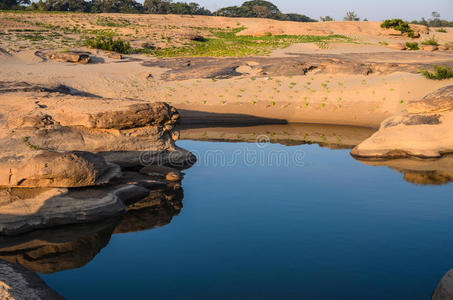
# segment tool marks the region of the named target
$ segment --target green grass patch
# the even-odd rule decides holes
[[[427,71],[429,70],[419,70],[419,73],[423,74],[427,79],[439,80],[448,79],[453,77],[453,67],[448,66],[444,65],[444,66],[439,65],[435,65],[434,67],[434,71],[432,72]]]
[[[94,37],[90,37],[85,39],[84,44],[91,48],[99,49],[116,52],[120,53],[125,54],[131,53],[133,49],[130,45],[130,43],[119,38],[115,39],[110,36],[98,36]]]
[[[411,50],[418,50],[420,49],[417,42],[406,42],[406,44],[405,44],[408,49]]]
[[[236,34],[244,29],[244,27],[226,30],[214,29],[209,30],[214,37],[203,42],[193,41],[188,45],[181,47],[173,47],[153,50],[151,49],[136,49],[137,52],[151,54],[160,57],[200,56],[224,57],[227,56],[234,57],[256,55],[267,55],[273,50],[279,48],[285,48],[296,43],[326,43],[327,41],[334,42],[353,42],[353,39],[342,35],[314,36],[306,35],[297,36],[295,35],[278,35],[257,37],[251,36],[239,36]]]

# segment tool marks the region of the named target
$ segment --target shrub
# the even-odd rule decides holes
[[[119,38],[115,40],[110,36],[95,36],[97,37],[87,38],[84,43],[84,44],[89,47],[93,48],[106,50],[108,51],[112,51],[124,54],[127,54],[132,52],[132,48],[130,45],[130,43]]]
[[[381,25],[382,28],[392,28],[399,31],[403,34],[407,34],[409,37],[413,37],[414,36],[414,32],[410,27],[408,23],[409,22],[404,21],[401,19],[387,19],[389,20],[385,20]]]
[[[435,65],[434,68],[434,72],[430,72],[427,70],[420,70],[419,73],[423,74],[427,79],[431,79],[438,80],[448,79],[453,77],[453,67],[448,66],[444,65],[446,66]]]
[[[440,28],[436,30],[436,32],[445,33],[447,33],[447,30],[443,28]]]
[[[435,36],[433,36],[428,39],[422,42],[422,45],[430,45],[437,46],[439,45],[437,39],[436,40]]]
[[[419,47],[417,42],[406,42],[406,47],[410,50],[419,50]]]

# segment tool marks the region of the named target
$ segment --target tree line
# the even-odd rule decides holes
[[[0,9],[5,10],[18,10],[55,11],[105,13],[138,13],[161,14],[200,15],[212,15],[234,17],[269,18],[279,20],[286,20],[304,22],[315,22],[317,21],[304,15],[295,13],[285,14],[280,11],[277,6],[270,2],[261,0],[246,1],[240,6],[233,6],[220,9],[216,11],[211,11],[197,3],[175,2],[172,0],[145,0],[143,4],[133,0],[40,0],[36,3],[29,0],[1,0],[0,5]]]

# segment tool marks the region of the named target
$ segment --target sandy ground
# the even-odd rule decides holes
[[[77,90],[108,98],[126,98],[147,101],[167,101],[182,111],[182,120],[186,123],[201,123],[257,121],[276,123],[283,122],[297,122],[364,126],[376,128],[385,117],[404,111],[407,102],[421,99],[425,95],[441,87],[453,84],[453,79],[440,81],[428,80],[416,73],[418,68],[429,68],[436,64],[453,64],[453,51],[437,52],[393,50],[377,43],[378,41],[403,42],[408,39],[381,29],[378,22],[330,22],[310,24],[258,19],[207,17],[101,14],[103,15],[58,14],[52,15],[51,24],[61,24],[64,20],[77,24],[82,23],[91,28],[98,28],[96,18],[103,17],[124,19],[133,24],[139,24],[137,38],[146,36],[148,28],[159,28],[165,32],[180,36],[207,27],[247,27],[241,34],[259,35],[263,31],[275,34],[344,34],[358,39],[356,43],[344,44],[331,44],[323,49],[314,44],[295,44],[285,49],[277,49],[269,56],[278,60],[271,63],[250,58],[236,66],[239,74],[219,78],[209,73],[225,61],[220,58],[201,71],[190,73],[179,68],[184,62],[176,60],[172,62],[173,66],[159,65],[164,60],[138,55],[129,55],[124,60],[112,59],[103,51],[90,50],[94,56],[93,63],[85,65],[44,60],[35,55],[35,51],[28,48],[8,54],[0,54],[0,81],[23,81],[33,84],[55,85],[62,84]],[[302,59],[305,65],[317,60],[316,70],[284,74],[286,70],[280,70],[273,75],[267,75],[263,70],[270,65],[274,68],[281,62],[286,64],[290,58]],[[13,18],[1,19],[2,26],[12,27],[30,26],[30,22],[43,18],[43,14],[25,14],[22,23]],[[449,28],[447,33],[435,33],[440,41],[453,41],[453,31]],[[370,65],[374,71],[364,75],[363,69]],[[129,32],[129,25],[116,30]],[[420,41],[428,36],[420,26],[422,34]],[[9,42],[2,39],[3,49],[9,49],[3,44]]]

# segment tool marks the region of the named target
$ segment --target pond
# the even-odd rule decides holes
[[[453,205],[451,177],[443,170],[432,169],[421,171],[420,162],[409,163],[404,160],[388,163],[358,161],[351,157],[347,147],[321,147],[317,144],[290,142],[266,143],[273,138],[259,133],[251,133],[260,143],[243,142],[242,133],[231,135],[230,142],[181,140],[178,145],[197,154],[199,162],[187,170],[182,185],[184,195],[173,197],[172,204],[158,209],[147,215],[137,215],[121,231],[107,224],[87,235],[82,233],[88,228],[80,229],[79,239],[64,249],[49,248],[49,259],[41,264],[45,282],[68,299],[350,299],[428,299],[442,277],[453,265]],[[320,139],[329,139],[329,135],[320,133]],[[138,224],[148,218],[149,225]],[[441,169],[452,164],[440,163]],[[201,136],[210,135],[201,129]],[[440,164],[433,160],[430,165]]]

